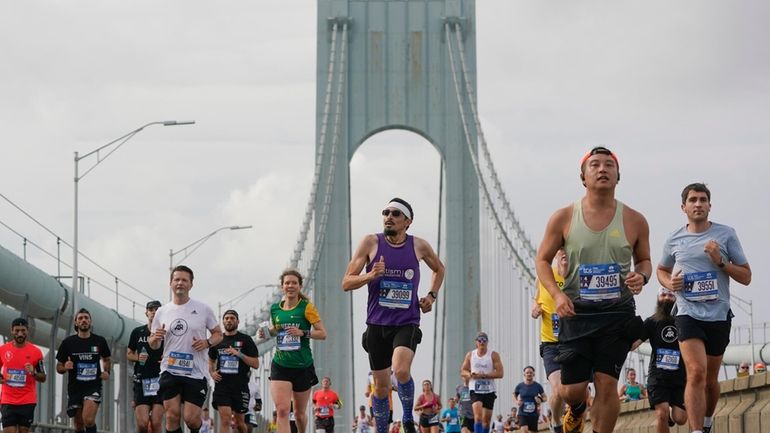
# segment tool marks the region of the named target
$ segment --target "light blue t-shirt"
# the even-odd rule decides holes
[[[441,415],[441,419],[448,418],[448,420],[445,424],[445,429],[446,433],[457,433],[461,431],[460,421],[457,407],[452,409],[448,408],[443,410]]]
[[[730,307],[729,285],[730,279],[727,273],[711,262],[704,249],[707,242],[714,240],[719,244],[724,263],[731,262],[736,265],[746,265],[747,261],[736,233],[734,229],[728,226],[712,222],[710,228],[701,233],[690,233],[685,226],[674,232],[665,242],[661,262],[662,266],[672,268],[677,264],[684,276],[684,290],[676,292],[677,302],[676,307],[678,316],[686,315],[698,320],[707,321],[722,321],[727,320]]]

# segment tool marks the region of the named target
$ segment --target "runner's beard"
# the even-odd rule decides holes
[[[15,342],[20,345],[24,344],[26,340],[26,336],[18,335],[20,336],[15,336],[14,339]]]
[[[663,301],[658,300],[656,305],[656,309],[655,316],[666,319],[671,319],[671,312],[676,301],[671,300],[667,300]]]
[[[237,325],[233,324],[227,324],[225,325],[225,329],[227,332],[231,332],[237,329]]]
[[[398,232],[394,229],[393,228],[385,227],[383,233],[387,236],[393,236],[397,235]]]

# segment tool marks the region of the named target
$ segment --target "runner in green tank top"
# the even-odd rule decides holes
[[[615,189],[620,178],[617,156],[605,147],[595,147],[580,160],[581,179],[586,189],[585,197],[575,203],[558,210],[551,216],[536,257],[537,277],[555,300],[557,314],[562,318],[559,339],[559,355],[556,360],[561,362],[562,395],[569,406],[564,418],[563,429],[565,433],[582,431],[588,382],[592,375],[597,390],[591,415],[594,432],[607,433],[613,431],[619,411],[617,392],[618,378],[631,344],[636,338],[634,327],[636,323],[634,298],[648,281],[652,269],[649,251],[649,228],[644,216],[615,199]],[[550,265],[556,253],[562,246],[567,254],[569,266],[563,290],[558,288]],[[641,319],[638,327],[641,332]]]
[[[284,295],[281,301],[271,306],[271,318],[270,335],[276,337],[276,351],[271,364],[270,379],[270,390],[277,414],[277,425],[278,433],[290,433],[289,415],[293,404],[296,422],[299,432],[304,432],[308,421],[306,411],[312,386],[318,383],[310,347],[310,339],[325,340],[326,331],[315,307],[301,291],[303,278],[298,271],[290,269],[282,273],[280,280]]]

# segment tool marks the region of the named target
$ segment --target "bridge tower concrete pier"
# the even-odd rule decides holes
[[[446,323],[441,390],[453,390],[459,380],[458,373],[465,352],[473,347],[473,339],[480,326],[479,311],[479,186],[469,152],[476,152],[477,130],[468,131],[473,143],[467,143],[453,81],[444,25],[459,23],[463,30],[462,36],[472,91],[476,95],[475,0],[367,0],[318,0],[317,43],[317,157],[323,161],[320,179],[331,179],[329,171],[334,170],[332,183],[327,191],[322,181],[317,188],[315,207],[317,229],[321,210],[329,209],[315,280],[314,301],[323,315],[329,338],[314,348],[318,373],[336,378],[335,386],[343,399],[353,401],[352,378],[352,350],[361,350],[359,335],[351,337],[351,296],[340,289],[341,278],[351,255],[349,162],[358,147],[373,134],[389,129],[404,129],[419,134],[431,143],[443,159],[445,170],[445,236],[441,255],[446,267],[445,286],[438,302],[446,302]],[[332,87],[331,104],[326,103],[331,50],[336,50],[335,69],[343,74],[339,128],[335,133],[336,78]],[[380,229],[377,216],[380,209],[372,209],[372,232]],[[347,405],[344,421],[352,419],[352,405]],[[421,292],[425,293],[429,279],[424,277]],[[471,113],[468,101],[464,100],[464,112]],[[393,195],[408,195],[409,191],[393,191]],[[465,83],[460,83],[462,93],[466,90]]]

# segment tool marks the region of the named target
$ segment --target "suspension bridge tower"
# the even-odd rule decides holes
[[[313,349],[319,374],[337,378],[335,385],[343,398],[352,396],[352,350],[361,350],[359,335],[351,336],[351,296],[340,289],[341,278],[351,255],[349,162],[359,146],[369,137],[384,130],[403,129],[419,134],[433,145],[443,159],[445,186],[445,232],[442,259],[446,266],[445,284],[438,302],[446,302],[446,325],[443,355],[440,382],[453,390],[458,378],[458,371],[465,352],[473,347],[473,339],[480,326],[479,253],[479,185],[472,160],[477,148],[477,128],[461,121],[461,110],[471,113],[470,101],[459,98],[459,94],[476,93],[475,52],[475,0],[318,0],[317,43],[317,137],[316,159],[320,182],[315,185],[315,235],[318,259],[314,282],[314,301],[323,315],[327,329],[332,330],[327,340]],[[466,67],[466,79],[458,83],[452,69]],[[372,209],[372,232],[380,228],[377,217],[380,209]],[[454,43],[455,58],[447,47],[447,43]],[[463,66],[456,54],[464,50]],[[409,191],[393,191],[393,195],[408,195]],[[425,278],[422,290],[429,283]],[[352,412],[344,416],[351,420]]]

